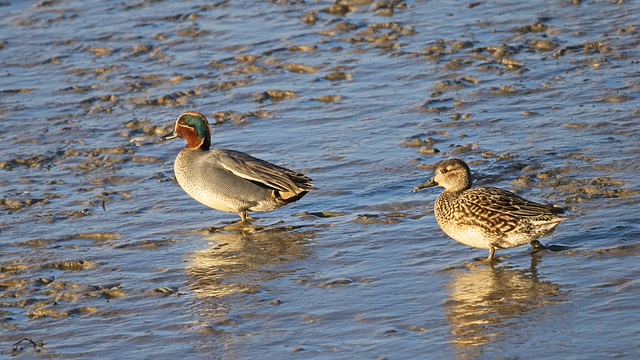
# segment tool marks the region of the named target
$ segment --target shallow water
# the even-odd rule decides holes
[[[634,358],[640,354],[638,258],[640,254],[639,201],[639,4],[634,2],[574,1],[502,1],[468,2],[355,0],[342,2],[252,1],[189,2],[9,1],[0,5],[0,189],[0,351],[6,354],[60,358],[106,357],[123,359],[193,357],[231,359],[266,358],[497,358]],[[216,146],[236,149],[309,174],[318,188],[296,203],[269,213],[254,213],[251,225],[236,224],[237,215],[210,210],[188,197],[173,179],[172,163],[183,142],[158,143],[182,111],[193,109],[205,113],[211,122]],[[438,229],[431,208],[439,190],[410,191],[430,176],[435,162],[455,155],[470,163],[477,183],[507,188],[532,199],[568,205],[573,218],[561,224],[551,239],[541,239],[556,250],[533,253],[525,247],[498,251],[493,267],[473,259],[488,254],[452,241]]]

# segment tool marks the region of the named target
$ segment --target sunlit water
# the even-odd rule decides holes
[[[195,357],[228,359],[303,358],[564,358],[633,358],[640,355],[638,241],[639,170],[640,8],[636,2],[574,1],[507,2],[391,1],[296,2],[278,1],[163,2],[47,1],[9,1],[0,5],[0,311],[0,350],[6,355],[38,354],[58,359],[97,357],[122,359]],[[238,215],[210,210],[188,197],[173,179],[172,163],[184,142],[159,143],[181,111],[203,111],[212,123],[214,145],[238,150],[308,174],[318,189],[296,203],[269,213],[254,213],[251,225],[237,224]],[[561,224],[552,238],[542,240],[559,251],[532,252],[526,247],[498,251],[493,266],[474,260],[488,253],[452,241],[438,229],[431,209],[439,190],[410,191],[430,176],[435,162],[455,155],[470,163],[477,184],[504,187],[532,199],[568,206],[572,219]]]

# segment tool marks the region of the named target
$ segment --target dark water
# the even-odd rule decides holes
[[[0,4],[0,350],[5,355],[80,358],[96,357],[125,359],[193,357],[226,359],[315,358],[634,358],[640,355],[640,279],[639,174],[640,5],[633,1],[344,1],[337,5],[329,1],[130,1],[9,1]],[[318,188],[293,205],[268,213],[255,213],[252,225],[236,224],[237,215],[213,211],[190,199],[173,180],[172,162],[183,144],[157,142],[185,110],[203,111],[213,125],[215,146],[233,148],[309,174]],[[439,190],[411,193],[411,189],[431,175],[433,162],[456,156],[470,162],[477,184],[505,187],[532,199],[568,205],[574,219],[561,224],[552,238],[542,240],[560,250],[533,253],[526,247],[498,251],[494,266],[473,260],[487,253],[452,241],[438,229],[431,208]]]

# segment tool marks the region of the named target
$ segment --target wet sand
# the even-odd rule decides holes
[[[636,358],[640,353],[639,277],[640,231],[636,212],[640,201],[638,69],[640,36],[638,3],[593,1],[505,2],[383,1],[360,0],[305,2],[292,1],[148,2],[66,1],[0,2],[0,226],[0,352],[6,356],[36,354],[53,358],[215,358],[219,359],[346,358],[412,359],[427,356],[442,358]],[[212,146],[235,149],[308,174],[318,188],[294,204],[269,213],[255,213],[252,224],[237,224],[237,215],[210,210],[187,196],[174,180],[172,164],[183,143],[160,143],[157,138],[170,131],[177,116],[188,109],[205,113],[213,128]],[[436,225],[432,208],[439,189],[413,193],[411,189],[431,176],[436,161],[457,156],[470,163],[476,184],[503,187],[533,200],[567,205],[573,219],[562,223],[551,238],[540,239],[552,249],[533,253],[525,247],[497,251],[493,266],[474,260],[487,254],[449,239]]]

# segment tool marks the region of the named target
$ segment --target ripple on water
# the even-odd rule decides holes
[[[0,299],[1,352],[14,355],[29,353],[61,357],[111,357],[136,359],[148,357],[283,358],[416,358],[427,353],[436,358],[515,357],[534,352],[538,357],[632,357],[640,351],[632,338],[637,322],[638,188],[637,23],[638,4],[631,2],[518,2],[508,3],[345,0],[338,2],[124,2],[72,1],[0,2],[2,68],[0,75]],[[572,216],[549,240],[551,252],[513,249],[491,267],[472,260],[476,252],[445,237],[431,215],[436,193],[411,194],[411,188],[429,176],[439,160],[459,156],[471,165],[476,184],[508,188],[531,198],[570,206]],[[235,149],[308,173],[319,189],[286,209],[258,214],[251,224],[237,224],[234,216],[206,208],[190,199],[175,183],[171,164],[181,145],[157,143],[158,137],[171,131],[176,117],[185,110],[199,110],[211,120],[214,146]]]

